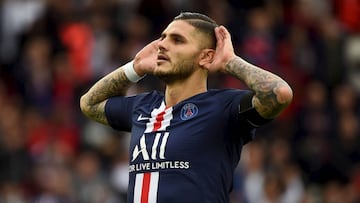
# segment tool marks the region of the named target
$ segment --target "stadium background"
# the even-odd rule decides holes
[[[277,120],[258,131],[256,140],[245,147],[234,180],[234,189],[231,195],[232,202],[245,203],[359,203],[360,185],[359,97],[360,83],[360,0],[354,0],[230,0],[226,1],[212,0],[195,1],[187,0],[0,0],[0,202],[12,203],[33,202],[45,203],[60,202],[107,203],[124,202],[127,184],[127,150],[128,134],[117,132],[86,119],[79,111],[79,97],[99,78],[132,58],[139,49],[157,37],[171,19],[181,11],[196,11],[205,13],[227,27],[232,34],[235,51],[245,59],[266,69],[275,72],[287,80],[294,90],[294,102]],[[245,88],[240,82],[226,75],[219,74],[210,76],[209,87],[226,87]],[[129,94],[154,89],[163,89],[162,84],[152,77],[148,77],[129,90]]]

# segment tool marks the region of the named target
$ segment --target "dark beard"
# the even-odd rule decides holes
[[[174,71],[168,72],[155,72],[155,74],[153,74],[161,80],[165,82],[165,84],[172,84],[187,79],[195,70],[194,64],[192,62],[188,63],[184,61],[180,64],[178,64]]]

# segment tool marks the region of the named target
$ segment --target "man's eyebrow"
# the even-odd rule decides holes
[[[161,39],[166,38],[164,37],[169,36],[171,38],[177,38],[186,39],[183,35],[176,33],[169,33],[171,34],[162,33],[161,35]]]

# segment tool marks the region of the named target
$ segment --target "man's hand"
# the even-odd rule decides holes
[[[205,65],[204,67],[208,69],[208,70],[212,72],[221,71],[225,71],[226,64],[232,59],[236,56],[234,52],[230,34],[227,29],[223,26],[220,26],[215,28],[215,33],[217,41],[215,53],[213,60],[211,63]]]
[[[158,44],[159,40],[155,40],[153,41],[147,45],[137,53],[134,59],[134,68],[136,72],[139,76],[142,76],[146,74],[152,74],[156,66],[156,63],[158,51]]]

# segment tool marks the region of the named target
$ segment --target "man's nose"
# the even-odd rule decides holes
[[[163,52],[163,51],[167,50],[166,45],[167,47],[166,42],[166,41],[167,40],[163,39],[159,41],[158,44],[158,50],[159,52]]]

